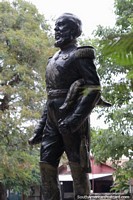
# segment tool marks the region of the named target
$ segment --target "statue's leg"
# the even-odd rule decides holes
[[[85,195],[89,196],[90,192],[90,182],[87,174],[83,168],[82,169],[79,163],[69,162],[69,165],[71,170],[73,181],[74,193],[75,199],[84,198]]]
[[[58,107],[63,103],[61,102],[60,104],[60,100],[56,101],[56,105],[54,99],[49,99],[47,103],[47,119],[46,124],[43,131],[44,133],[44,137],[43,135],[40,153],[40,168],[41,174],[42,186],[43,200],[61,200],[58,177],[58,167],[60,160],[61,157],[64,151],[64,145],[61,134],[59,133],[58,128],[58,119],[60,118],[59,114],[59,110]],[[58,105],[59,102],[59,106]]]
[[[70,167],[73,180],[74,192],[75,199],[79,199],[84,198],[86,197],[83,195],[88,195],[88,199],[89,198],[90,190],[90,183],[89,178],[87,173],[91,172],[90,171],[90,167],[88,162],[89,160],[89,156],[87,159],[88,152],[88,148],[86,147],[87,143],[87,140],[86,142],[82,142],[83,138],[86,138],[89,130],[88,127],[88,121],[86,121],[80,129],[74,133],[69,133],[65,135],[63,135],[63,139],[65,146],[65,151],[67,155],[69,161],[69,165]],[[84,162],[82,157],[82,156],[84,157]],[[80,197],[81,196],[83,197]]]
[[[58,175],[58,166],[60,159],[61,156],[64,150],[63,147],[62,140],[60,135],[52,136],[46,136],[48,135],[44,136],[44,139],[42,143],[41,149],[40,168],[42,184],[42,188],[43,200],[61,200],[60,190],[59,186]]]
[[[43,200],[61,200],[61,199],[58,177],[58,169],[55,167],[54,167],[51,165],[44,162],[40,162],[40,168],[42,184],[42,188]]]

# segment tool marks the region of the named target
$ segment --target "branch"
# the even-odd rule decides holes
[[[0,106],[0,110],[5,111],[7,109],[9,109],[10,95],[6,93],[2,95],[5,96],[1,99],[0,100],[0,104],[1,102]],[[7,85],[14,86],[14,85],[19,83],[21,80],[19,75],[17,74],[15,74],[11,80],[6,82],[7,83],[3,83],[1,84],[2,86]]]
[[[7,85],[14,86],[12,85],[18,84],[21,80],[19,74],[15,74],[12,78],[11,80],[1,83],[2,86]]]
[[[0,110],[4,111],[5,110],[9,108],[9,106],[10,96],[8,94],[4,94],[4,98],[2,99],[0,99],[1,104],[0,105]]]
[[[13,78],[6,84],[12,86],[19,83],[21,80],[19,74],[14,75]]]

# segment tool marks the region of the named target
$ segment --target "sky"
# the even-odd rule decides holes
[[[90,37],[92,32],[92,31],[96,29],[97,25],[108,26],[113,27],[115,23],[114,4],[114,0],[54,0],[27,0],[30,2],[34,4],[38,9],[41,14],[44,14],[45,18],[50,22],[52,18],[55,19],[65,12],[69,12],[74,14],[78,16],[81,19],[82,23],[83,34],[88,37]]]

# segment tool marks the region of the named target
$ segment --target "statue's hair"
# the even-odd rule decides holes
[[[65,18],[69,21],[73,23],[73,27],[72,27],[74,31],[74,34],[76,38],[80,36],[82,32],[82,23],[80,19],[75,15],[71,13],[63,13],[57,20],[58,22],[58,19],[62,18],[66,19]]]

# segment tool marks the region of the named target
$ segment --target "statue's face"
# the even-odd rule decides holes
[[[68,19],[70,18],[65,17],[61,16],[63,17],[58,18],[55,24],[55,29],[54,27],[55,33],[55,46],[58,47],[62,48],[63,47],[68,44],[74,40],[73,29],[74,24],[73,22]]]

